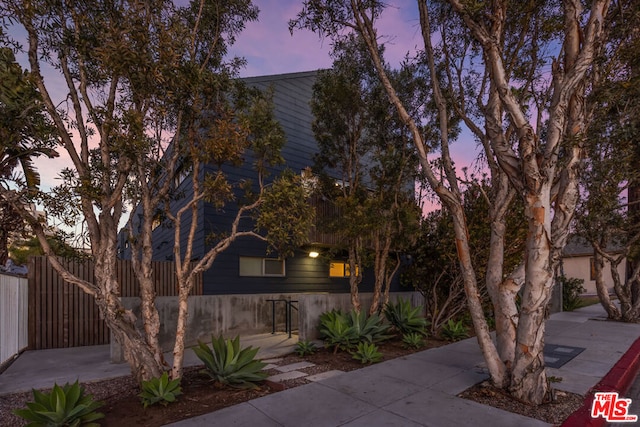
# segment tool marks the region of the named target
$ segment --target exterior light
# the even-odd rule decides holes
[[[319,255],[320,254],[316,251],[310,251],[309,253],[309,257],[313,258],[317,258]]]

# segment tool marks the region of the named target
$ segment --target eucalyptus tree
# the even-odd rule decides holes
[[[417,240],[408,252],[411,256],[411,263],[403,275],[403,284],[414,288],[424,296],[426,313],[430,321],[431,330],[434,334],[450,319],[458,317],[467,310],[461,271],[457,256],[452,220],[446,209],[438,209],[431,212],[423,219]],[[470,251],[478,278],[479,290],[485,313],[489,317],[496,316],[494,309],[492,313],[492,301],[488,292],[489,283],[487,277],[494,273],[488,269],[494,267],[490,261],[495,252],[488,244],[495,229],[491,226],[492,220],[491,202],[495,200],[494,189],[486,177],[470,179],[463,186],[463,206],[469,234]],[[505,224],[504,271],[512,271],[517,269],[522,260],[522,254],[526,232],[526,224],[522,215],[522,203],[517,200],[511,205],[510,214],[505,219]]]
[[[429,158],[435,147],[428,144],[419,125],[424,118],[410,113],[397,93],[378,48],[380,36],[377,22],[386,5],[378,1],[343,0],[339,1],[308,0],[289,28],[304,27],[333,37],[353,30],[364,39],[378,75],[400,118],[410,130],[419,158],[422,174],[452,217],[457,252],[468,304],[478,341],[494,385],[508,389],[515,397],[534,404],[542,403],[548,389],[543,354],[546,308],[553,284],[553,274],[566,240],[578,197],[577,173],[584,151],[583,147],[585,79],[604,36],[604,21],[610,1],[592,1],[586,10],[578,0],[565,0],[559,4],[551,2],[466,2],[455,0],[436,2],[417,1],[424,55],[431,79],[431,94],[437,107],[440,169],[434,168]],[[492,185],[500,196],[492,201],[492,247],[495,279],[486,283],[496,312],[497,346],[492,341],[479,298],[478,279],[471,252],[458,175],[450,153],[450,117],[452,108],[461,116],[478,139],[491,173]],[[503,220],[516,193],[522,198],[528,230],[522,265],[511,273],[503,271]],[[447,38],[450,34],[446,29],[460,30],[457,44]],[[521,310],[517,310],[515,298],[519,290],[522,295]],[[439,69],[446,69],[446,79],[439,79]],[[466,90],[475,87],[475,98]],[[461,96],[451,104],[455,92]],[[453,93],[447,81],[454,82]]]
[[[580,181],[586,193],[579,207],[577,230],[580,235],[592,244],[594,251],[596,289],[602,304],[611,319],[634,322],[640,318],[640,218],[639,213],[640,163],[640,147],[638,143],[640,135],[640,72],[638,34],[640,11],[638,2],[616,2],[609,15],[607,30],[610,35],[600,51],[597,61],[596,72],[592,73],[592,90],[587,100],[588,110],[591,117],[586,145],[590,154]],[[603,277],[605,264],[609,266],[619,306],[612,302]],[[625,260],[630,263],[629,274],[621,277],[618,266]]]
[[[270,177],[274,167],[283,163],[280,151],[285,142],[284,134],[273,114],[273,107],[269,95],[241,89],[232,109],[220,108],[232,97],[229,91],[226,97],[213,97],[215,106],[209,105],[195,121],[186,138],[175,142],[185,144],[186,154],[182,167],[188,167],[190,175],[190,190],[188,198],[166,199],[162,214],[167,217],[174,231],[173,257],[175,264],[178,287],[178,311],[176,337],[173,349],[172,378],[181,378],[185,350],[188,314],[188,298],[198,274],[210,268],[218,256],[239,238],[250,237],[266,242],[268,246],[267,250],[277,252],[280,257],[292,256],[295,249],[307,243],[314,216],[301,177],[287,170],[275,177]],[[227,229],[216,235],[207,236],[207,249],[194,261],[194,248],[198,223],[203,221],[201,207],[203,202],[210,203],[218,209],[235,210],[235,214]],[[257,182],[232,182],[228,177],[226,167],[243,163],[243,154],[253,158]],[[206,124],[206,111],[219,111],[212,123]]]
[[[369,312],[377,312],[382,304],[388,300],[389,286],[400,265],[400,250],[418,221],[417,207],[412,194],[416,163],[405,126],[398,122],[385,99],[384,91],[378,82],[364,44],[357,37],[349,36],[335,42],[333,52],[334,60],[332,69],[321,71],[315,85],[311,105],[314,116],[313,130],[320,149],[314,165],[321,173],[340,177],[338,183],[330,180],[328,188],[329,196],[340,214],[326,224],[331,231],[341,238],[341,244],[348,250],[351,303],[354,309],[360,310],[358,287],[362,279],[363,267],[372,260],[375,278],[373,300]],[[408,72],[394,74],[394,78],[407,87],[413,83],[414,75]],[[395,259],[389,256],[395,251]]]
[[[181,159],[189,156],[188,143],[201,150],[194,134],[205,131],[226,150],[218,154],[233,159],[248,143],[226,147],[224,138],[251,138],[256,129],[248,124],[239,124],[250,131],[236,134],[237,126],[230,104],[220,103],[218,110],[205,111],[204,98],[224,96],[243,61],[235,58],[226,60],[227,49],[247,21],[256,20],[258,11],[248,0],[224,1],[195,1],[185,6],[178,6],[170,1],[129,2],[93,1],[86,2],[26,1],[8,0],[0,4],[0,15],[5,31],[10,25],[26,31],[26,49],[33,85],[41,95],[44,110],[55,128],[55,135],[73,165],[61,173],[64,184],[45,196],[45,208],[71,220],[80,217],[86,222],[95,268],[95,282],[83,281],[69,272],[56,260],[37,219],[25,212],[52,264],[65,280],[93,296],[114,337],[121,345],[135,377],[142,380],[160,376],[165,366],[158,340],[159,324],[149,266],[152,255],[150,233],[155,213],[171,192],[173,179]],[[138,259],[135,263],[141,289],[143,331],[138,330],[134,313],[122,306],[116,267],[118,226],[130,202],[142,206],[141,233],[131,236]],[[4,46],[16,45],[3,30],[2,41]]]
[[[368,131],[373,121],[373,116],[367,106],[371,99],[371,80],[374,76],[370,73],[369,60],[355,37],[336,43],[333,50],[334,61],[332,69],[319,71],[317,80],[314,85],[312,99],[310,104],[314,118],[312,129],[320,150],[315,159],[315,168],[320,172],[330,172],[339,177],[338,181],[329,180],[324,190],[339,212],[339,216],[325,219],[327,228],[339,237],[348,254],[351,305],[357,312],[361,309],[358,287],[361,283],[366,250],[365,246],[371,230],[371,218],[366,207],[368,201],[367,161],[372,157],[371,146],[364,141],[369,138]]]

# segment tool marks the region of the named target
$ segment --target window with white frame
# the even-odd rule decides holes
[[[284,259],[272,258],[250,257],[239,256],[239,276],[260,277],[285,277],[285,263]]]

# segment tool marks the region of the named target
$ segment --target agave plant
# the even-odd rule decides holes
[[[152,379],[148,381],[143,381],[142,386],[142,391],[139,395],[145,408],[153,404],[159,403],[165,406],[175,401],[177,396],[182,394],[180,383],[180,379],[169,380],[167,372],[164,372],[161,377]]]
[[[320,337],[324,340],[327,347],[334,347],[334,354],[340,349],[346,350],[350,348],[358,342],[358,336],[353,328],[349,323],[349,318],[339,310],[331,310],[320,315]]]
[[[389,302],[384,309],[384,314],[386,318],[401,334],[414,333],[426,334],[426,329],[428,325],[428,320],[420,315],[423,309],[423,306],[412,307],[410,301],[401,298],[394,304]]]
[[[447,323],[442,326],[440,333],[443,338],[449,341],[458,341],[468,337],[468,328],[464,324],[462,320],[455,322],[450,318]]]
[[[406,348],[411,348],[418,349],[423,347],[425,343],[424,340],[424,335],[416,332],[410,332],[412,333],[407,333],[403,335],[402,340],[403,343]]]
[[[389,324],[385,323],[381,317],[376,314],[369,316],[364,312],[358,312],[351,310],[347,315],[339,310],[331,310],[320,315],[320,335],[328,347],[333,347],[335,354],[339,349],[346,350],[351,349],[359,343],[363,342],[376,343],[391,337],[387,334],[390,328]]]
[[[371,343],[381,342],[392,337],[388,334],[390,325],[383,320],[378,314],[373,314],[368,317],[365,311],[357,312],[352,309],[349,315],[350,325],[353,329],[354,333],[357,337],[357,341],[361,342],[365,341]]]
[[[28,425],[33,427],[84,426],[92,427],[100,425],[94,421],[104,418],[104,414],[95,411],[104,404],[94,401],[92,395],[84,395],[84,389],[77,381],[71,385],[67,383],[61,387],[55,384],[50,393],[43,393],[33,389],[34,402],[26,403],[27,408],[15,410],[15,414],[30,422]]]
[[[239,388],[256,388],[256,382],[264,380],[268,375],[262,371],[266,364],[254,358],[259,350],[259,348],[248,347],[241,349],[239,335],[232,340],[228,339],[226,340],[221,336],[217,338],[212,336],[212,348],[208,347],[207,344],[200,342],[198,346],[193,348],[196,355],[204,364],[206,369],[203,372],[219,383]]]
[[[315,344],[311,341],[307,340],[302,340],[297,343],[295,348],[295,352],[300,356],[310,355],[316,352],[316,348]]]
[[[360,342],[357,346],[356,350],[351,353],[354,359],[359,361],[363,364],[367,364],[380,362],[382,359],[382,355],[375,344],[371,343],[364,342]]]

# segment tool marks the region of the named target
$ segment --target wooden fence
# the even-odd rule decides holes
[[[27,347],[28,343],[27,325],[28,317],[27,297],[28,283],[26,278],[12,275],[0,274],[0,366],[9,361],[21,351]]]
[[[78,287],[68,283],[61,278],[45,257],[35,257],[30,260],[29,271],[29,349],[63,348],[80,346],[108,344],[110,339],[109,331],[101,316],[92,296],[87,295]],[[153,262],[153,278],[157,296],[177,296],[177,286],[173,262]],[[122,297],[135,297],[139,295],[139,287],[130,261],[119,260],[117,265]],[[92,261],[60,260],[63,265],[72,273],[82,279],[90,282],[94,282],[94,269]],[[202,295],[202,274],[193,289],[192,295]]]

